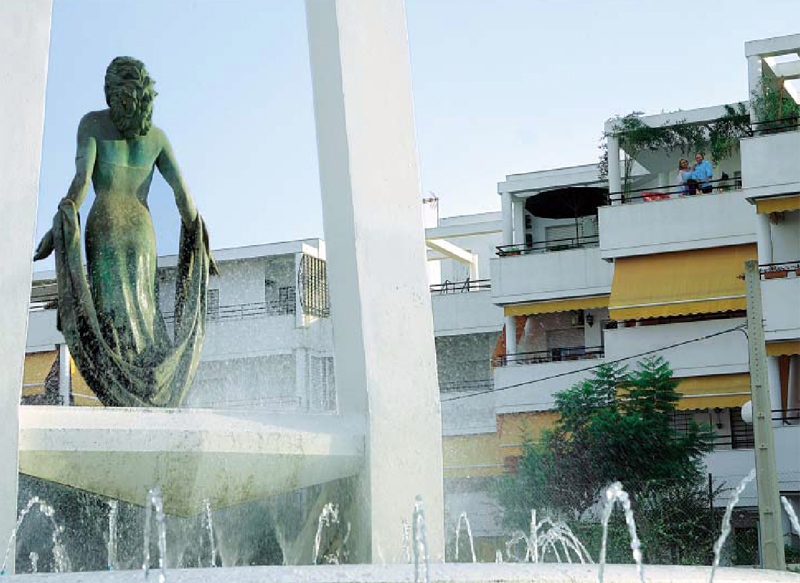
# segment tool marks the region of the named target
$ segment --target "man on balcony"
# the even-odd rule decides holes
[[[695,157],[696,163],[692,177],[698,184],[703,194],[712,193],[712,188],[711,181],[713,177],[713,172],[711,163],[705,160],[703,153],[697,153]]]

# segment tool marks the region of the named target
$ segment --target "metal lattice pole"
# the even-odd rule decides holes
[[[785,557],[774,438],[771,416],[770,394],[767,370],[767,363],[758,262],[754,260],[745,261],[745,276],[747,307],[748,342],[749,346],[751,393],[755,447],[755,456],[757,479],[759,519],[761,527],[761,552],[764,567],[768,569],[785,570]]]

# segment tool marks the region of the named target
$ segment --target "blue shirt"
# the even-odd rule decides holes
[[[704,159],[703,161],[696,165],[693,174],[693,178],[699,182],[705,184],[713,178],[713,174],[712,167],[711,163]]]

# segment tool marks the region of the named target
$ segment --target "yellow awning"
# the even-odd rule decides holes
[[[580,310],[609,307],[609,296],[605,296],[534,302],[530,303],[506,306],[504,310],[505,316],[520,316],[576,310]]]
[[[766,344],[766,351],[768,356],[800,355],[800,340],[796,340],[792,341],[787,341],[771,342]]]
[[[777,212],[800,210],[800,194],[796,194],[791,196],[786,196],[778,198],[768,198],[756,201],[757,214],[767,214]]]
[[[744,280],[739,278],[744,274],[744,261],[757,258],[756,244],[747,244],[622,258],[616,259],[609,309],[611,318],[617,320],[631,320],[729,311],[746,309]]]
[[[714,375],[682,378],[676,391],[681,394],[681,398],[677,405],[678,410],[740,407],[749,400],[751,395],[749,374],[745,373],[738,374]]]
[[[47,352],[26,353],[24,362],[22,396],[29,396],[42,395],[46,392],[45,383],[47,377],[55,363],[58,355],[58,351],[45,351]]]

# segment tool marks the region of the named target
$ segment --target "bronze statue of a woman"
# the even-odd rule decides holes
[[[209,248],[207,232],[185,185],[164,131],[152,125],[154,83],[141,61],[128,57],[117,57],[109,64],[105,79],[106,110],[90,112],[80,121],[77,138],[76,172],[66,197],[61,201],[51,229],[38,245],[34,259],[43,259],[55,250],[58,288],[58,323],[80,372],[104,405],[111,406],[148,406],[175,407],[181,403],[196,371],[205,332],[206,292],[209,274],[217,274]],[[171,339],[158,305],[156,240],[147,200],[155,167],[172,188],[182,221],[175,303],[174,335]],[[85,225],[86,273],[83,266],[78,211],[92,180],[96,196]]]

